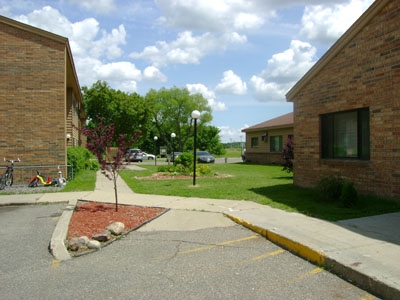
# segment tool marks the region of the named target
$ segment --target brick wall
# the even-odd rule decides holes
[[[298,186],[313,187],[321,177],[329,173],[340,174],[352,180],[359,192],[400,200],[400,42],[400,0],[392,1],[371,20],[327,65],[298,92],[294,100],[294,134],[296,143],[294,173],[294,181]],[[370,107],[370,161],[322,160],[320,154],[320,114],[355,109],[363,107]]]
[[[66,54],[65,44],[56,41],[6,24],[0,24],[0,110],[0,123],[2,128],[0,142],[0,157],[15,158],[19,156],[22,161],[20,165],[62,165],[66,164],[65,116],[66,112],[66,70],[65,66]]]
[[[293,127],[285,127],[287,128],[269,129],[264,129],[257,131],[246,132],[246,161],[259,164],[284,164],[285,161],[282,157],[282,152],[276,153],[270,152],[270,136],[282,136],[283,147],[284,147],[286,140],[289,135],[293,135]],[[251,148],[251,140],[254,136],[258,138],[258,146]],[[264,132],[269,132],[267,137],[263,142],[262,137],[265,133]]]

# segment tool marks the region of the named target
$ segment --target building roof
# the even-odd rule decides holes
[[[257,131],[261,130],[278,128],[287,127],[292,127],[293,125],[293,112],[286,114],[255,125],[241,130],[243,131],[241,132],[246,132]]]
[[[332,59],[341,52],[344,47],[372,20],[391,0],[376,0],[364,13],[337,41],[311,68],[288,92],[286,96],[287,101],[293,101],[299,91],[320,72],[330,61]]]
[[[67,62],[66,63],[66,78],[67,80],[66,85],[74,90],[76,96],[79,101],[83,103],[81,90],[78,79],[75,67],[71,50],[68,38],[34,27],[0,15],[0,23],[6,24],[9,26],[41,36],[47,38],[65,45]]]

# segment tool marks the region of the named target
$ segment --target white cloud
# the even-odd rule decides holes
[[[350,0],[350,2],[338,4],[306,6],[302,19],[302,28],[301,33],[311,40],[318,40],[324,42],[329,42],[331,43],[335,41],[349,28],[364,11],[372,4],[373,0]]]
[[[192,32],[186,31],[178,34],[178,38],[170,43],[161,40],[154,45],[145,47],[141,53],[135,52],[130,54],[131,58],[141,59],[145,59],[151,62],[153,65],[158,67],[170,64],[199,64],[201,58],[213,51],[221,51],[226,49],[228,45],[245,43],[247,38],[236,33],[223,34],[222,36],[216,36],[209,33],[205,33],[201,35],[193,36]]]
[[[149,81],[163,82],[167,81],[167,76],[166,76],[157,68],[153,66],[148,66],[150,67],[146,67],[143,72],[143,79]]]
[[[233,72],[232,70],[228,70],[223,73],[223,78],[220,83],[216,86],[215,91],[220,93],[227,94],[233,94],[242,95],[246,93],[247,92],[247,88],[246,83],[242,81],[240,77]]]
[[[118,62],[114,63],[102,64],[94,68],[93,70],[96,75],[97,80],[103,80],[108,82],[113,88],[122,90],[128,92],[133,92],[137,90],[137,81],[140,81],[142,76],[141,71],[136,68],[135,65],[129,62]]]
[[[245,141],[245,134],[239,129],[230,128],[229,126],[218,126],[218,128],[220,131],[219,136],[221,137],[221,141],[224,143],[234,142],[238,142],[242,141],[244,145]]]
[[[167,0],[156,0],[155,3],[163,12],[165,16],[160,20],[168,26],[176,28],[184,28],[190,30],[200,30],[212,32],[225,32],[245,30],[248,31],[258,29],[270,18],[275,16],[275,12],[267,0],[258,1],[238,0],[233,1],[229,0],[204,0],[200,1],[196,0],[177,0],[173,1]]]
[[[90,11],[94,11],[98,13],[110,13],[116,9],[115,0],[69,0],[69,2],[79,4],[77,5],[81,6]]]
[[[297,40],[293,40],[290,45],[290,48],[280,53],[274,54],[271,59],[268,60],[268,64],[266,69],[262,71],[260,75],[253,75],[250,81],[250,85],[254,90],[254,95],[257,100],[261,102],[281,101],[285,101],[285,94],[312,66],[315,62],[315,57],[316,49],[308,43],[302,42]]]
[[[209,104],[213,111],[221,111],[226,110],[226,106],[225,103],[216,101],[214,92],[209,90],[205,85],[201,84],[187,84],[186,87],[190,93],[190,94],[194,94],[199,93],[203,95],[203,97],[207,99]]]

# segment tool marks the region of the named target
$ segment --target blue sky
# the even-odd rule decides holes
[[[213,109],[213,125],[219,128],[222,142],[239,141],[245,137],[241,129],[293,111],[292,103],[286,102],[285,94],[373,2],[373,0],[179,0],[16,0],[0,0],[0,14],[69,38],[80,85],[89,87],[98,80],[107,81],[112,88],[144,95],[151,89],[178,87],[187,87],[191,93],[202,93]]]

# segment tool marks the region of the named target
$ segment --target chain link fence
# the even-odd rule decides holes
[[[52,179],[60,177],[58,166],[61,171],[61,176],[67,179],[67,181],[71,181],[74,177],[74,171],[72,165],[48,165],[26,166],[18,166],[16,162],[14,166],[13,176],[14,180],[13,185],[16,186],[22,186],[26,185],[36,176],[38,171],[45,180],[49,177]],[[7,167],[4,167],[1,176],[5,171]]]

